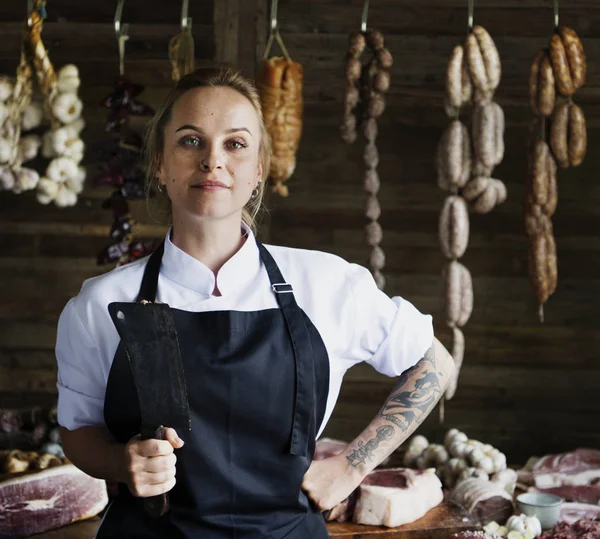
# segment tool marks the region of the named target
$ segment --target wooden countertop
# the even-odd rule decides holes
[[[332,539],[449,539],[454,532],[476,528],[477,523],[472,521],[463,510],[447,503],[443,503],[429,511],[423,518],[412,523],[396,528],[389,528],[359,525],[350,523],[327,523],[328,531]],[[101,520],[98,516],[88,520],[76,523],[48,532],[31,536],[36,539],[94,539]]]

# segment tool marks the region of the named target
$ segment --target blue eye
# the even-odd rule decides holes
[[[236,150],[241,149],[247,147],[247,145],[243,142],[239,140],[234,140],[229,142],[230,147],[231,147]]]
[[[190,135],[191,136],[186,136],[181,139],[180,138],[179,144],[183,146],[190,147],[196,147],[200,145],[200,141],[198,137]]]

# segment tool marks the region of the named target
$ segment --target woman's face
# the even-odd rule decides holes
[[[260,133],[257,115],[250,101],[238,92],[228,87],[204,88],[189,89],[174,103],[169,121],[164,128],[164,146],[158,173],[158,181],[165,185],[171,202],[174,222],[193,218],[221,220],[240,214],[261,178],[262,170],[259,160]]]

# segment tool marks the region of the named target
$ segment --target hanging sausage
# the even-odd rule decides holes
[[[555,29],[547,48],[539,50],[532,61],[529,83],[529,98],[532,111],[536,117],[531,124],[531,137],[528,150],[528,186],[525,204],[525,229],[530,241],[529,258],[529,276],[539,307],[539,320],[544,321],[544,305],[557,288],[557,253],[551,218],[556,210],[558,196],[557,181],[557,168],[575,167],[582,163],[587,150],[587,136],[585,116],[581,108],[572,101],[572,97],[585,82],[587,66],[583,45],[574,29],[558,25],[558,6],[555,2]]]
[[[385,96],[390,86],[390,69],[393,63],[392,55],[384,45],[384,38],[380,31],[366,28],[367,4],[364,5],[362,31],[350,33],[346,61],[346,87],[344,101],[344,114],[340,132],[342,140],[350,145],[357,139],[357,130],[362,128],[366,141],[363,156],[365,164],[364,187],[367,194],[365,213],[369,221],[365,228],[366,240],[371,249],[369,265],[379,290],[385,288],[385,279],[382,273],[385,263],[385,254],[380,246],[383,234],[382,228],[378,222],[381,210],[377,195],[380,188],[380,181],[377,169],[379,162],[379,156],[376,144],[377,132],[377,120],[385,110]],[[361,62],[361,57],[366,50],[368,54],[365,63]]]
[[[262,64],[257,79],[265,125],[271,137],[272,149],[269,177],[273,183],[272,191],[286,198],[290,192],[285,183],[294,173],[296,166],[296,155],[302,135],[303,97],[303,68],[301,64],[292,60],[279,33],[277,17],[277,0],[272,0],[271,11],[271,33],[264,52]],[[268,58],[274,39],[278,42],[284,56]]]
[[[473,308],[473,287],[471,273],[459,260],[466,251],[470,230],[468,209],[483,214],[490,212],[495,206],[504,202],[507,196],[506,188],[503,182],[491,177],[494,169],[502,161],[504,154],[504,133],[505,123],[503,110],[493,99],[501,77],[501,65],[499,55],[493,40],[482,26],[472,26],[472,4],[469,8],[470,31],[463,46],[458,44],[450,55],[446,75],[446,111],[450,121],[439,142],[436,155],[437,184],[443,190],[449,193],[444,202],[439,220],[439,235],[442,252],[448,261],[442,272],[443,290],[443,306],[447,325],[452,331],[452,344],[451,351],[455,364],[455,372],[445,392],[440,409],[440,417],[443,422],[443,401],[454,396],[465,350],[465,340],[462,329],[470,318]],[[467,125],[460,120],[461,113],[468,104],[473,106],[469,132]]]

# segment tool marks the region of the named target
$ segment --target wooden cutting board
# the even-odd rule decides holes
[[[451,504],[444,502],[431,510],[422,518],[414,522],[395,528],[390,528],[358,525],[350,523],[328,523],[327,527],[331,538],[340,539],[450,539],[453,533],[478,528],[480,524],[469,517],[466,511]]]
[[[336,539],[450,539],[453,533],[478,527],[478,523],[470,519],[464,511],[450,504],[443,503],[429,511],[422,519],[396,528],[389,528],[359,525],[350,523],[328,523],[327,527],[331,538]],[[55,530],[33,536],[37,539],[93,539],[101,521],[100,517],[95,517],[89,520],[77,523]]]

